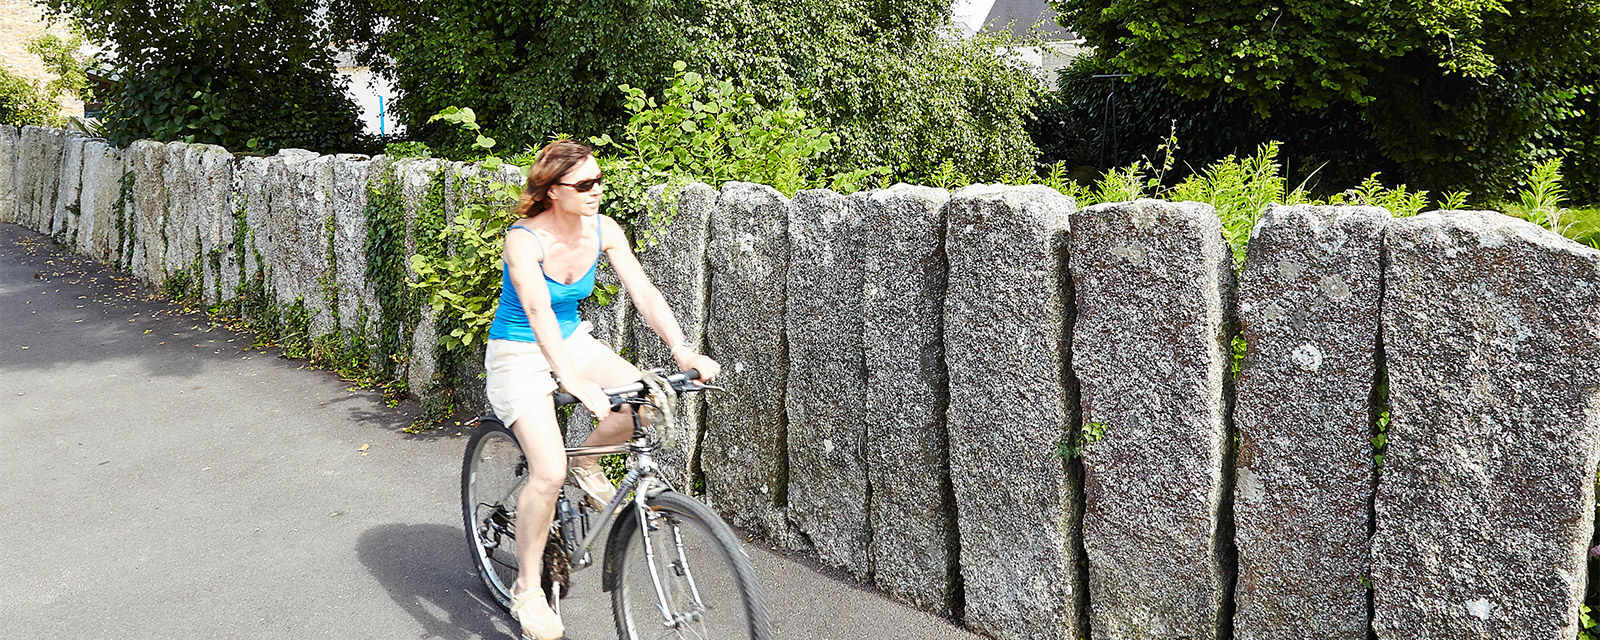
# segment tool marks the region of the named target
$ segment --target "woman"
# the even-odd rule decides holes
[[[590,334],[590,325],[578,319],[577,304],[592,293],[600,254],[606,255],[639,314],[671,348],[679,369],[698,369],[706,380],[718,374],[719,365],[690,346],[661,293],[648,279],[616,221],[597,213],[603,188],[601,172],[588,144],[561,139],[540,150],[514,211],[519,219],[506,231],[501,300],[489,333],[486,355],[487,395],[496,415],[512,429],[529,463],[529,478],[517,499],[516,544],[521,567],[513,588],[512,611],[525,636],[545,640],[563,637],[563,624],[549,606],[539,581],[540,562],[552,519],[555,499],[567,473],[564,446],[551,395],[558,387],[577,397],[590,412],[602,418],[584,445],[620,444],[632,436],[630,408],[613,414],[603,388],[640,380],[640,371]],[[570,472],[592,502],[607,503],[616,492],[593,457],[574,459]]]

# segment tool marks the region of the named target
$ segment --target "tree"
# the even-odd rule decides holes
[[[97,61],[94,57],[80,53],[83,43],[82,37],[75,33],[64,39],[52,33],[45,33],[27,43],[26,50],[40,57],[48,71],[57,77],[45,85],[44,89],[53,97],[67,94],[86,102],[92,99],[92,88],[87,76],[87,68]]]
[[[1435,190],[1462,187],[1501,192],[1535,160],[1560,149],[1538,147],[1559,137],[1555,128],[1574,99],[1575,78],[1595,64],[1594,42],[1600,34],[1600,3],[1557,0],[1447,0],[1413,3],[1247,0],[1202,6],[1170,0],[1053,0],[1064,24],[1080,33],[1106,63],[1137,76],[1160,77],[1172,91],[1189,98],[1219,97],[1244,103],[1262,118],[1285,110],[1314,111],[1345,105],[1355,107],[1375,144],[1416,182]]]
[[[356,110],[333,75],[333,50],[326,26],[319,19],[319,0],[179,0],[173,3],[150,0],[43,0],[53,15],[69,17],[80,32],[110,49],[108,59],[120,79],[105,99],[105,126],[113,141],[123,145],[138,138],[214,143],[240,150],[252,146],[266,151],[291,145],[321,151],[346,151],[357,145],[360,128]]]
[[[0,65],[0,124],[19,126],[26,125],[39,125],[58,126],[62,124],[62,120],[58,113],[60,105],[38,81],[21,76]]]
[[[996,38],[956,43],[942,38],[939,31],[949,18],[947,1],[809,0],[775,3],[746,0],[538,0],[509,4],[479,0],[443,0],[426,4],[400,0],[336,0],[331,15],[343,38],[364,44],[363,59],[394,78],[399,94],[393,109],[411,134],[438,148],[464,150],[471,142],[428,118],[449,106],[472,107],[490,137],[517,148],[560,134],[587,136],[619,133],[626,119],[620,84],[659,94],[675,60],[685,61],[690,70],[732,82],[771,108],[792,97],[842,138],[823,160],[835,172],[885,164],[904,176],[925,175],[948,158],[972,175],[992,178],[1032,169],[1033,146],[1024,129],[1039,83],[1023,65],[995,54]]]

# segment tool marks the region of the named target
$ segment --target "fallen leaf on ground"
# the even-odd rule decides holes
[[[368,444],[363,444],[359,447],[358,451],[363,451],[363,452],[368,450],[370,445]]]

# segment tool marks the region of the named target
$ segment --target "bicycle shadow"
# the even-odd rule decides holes
[[[460,528],[437,525],[388,524],[370,529],[361,534],[357,547],[358,558],[384,587],[390,597],[426,630],[426,636],[454,640],[513,637],[509,620],[484,592],[469,562],[465,549],[464,534]]]

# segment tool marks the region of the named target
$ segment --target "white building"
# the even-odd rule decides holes
[[[1056,80],[1056,72],[1069,64],[1071,60],[1087,52],[1083,39],[1075,33],[1060,26],[1056,20],[1057,14],[1047,0],[954,0],[952,7],[952,19],[958,33],[972,33],[985,31],[1010,33],[1019,36],[1033,30],[1045,43],[1040,47],[1020,47],[1011,52],[1037,68],[1046,82],[1053,90]]]
[[[347,80],[346,95],[357,105],[365,132],[371,134],[398,134],[399,124],[389,108],[396,93],[391,82],[373,72],[370,67],[360,66],[355,62],[353,54],[342,52],[336,55],[336,72]]]

